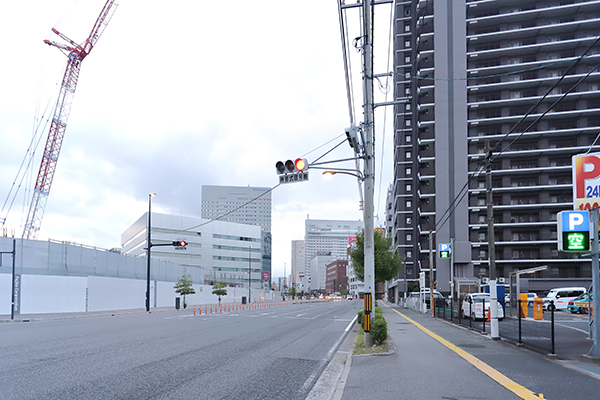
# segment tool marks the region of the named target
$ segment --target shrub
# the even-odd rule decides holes
[[[361,309],[358,313],[357,323],[362,327],[364,328],[363,324],[364,320],[364,311],[362,310]]]
[[[387,324],[386,320],[382,317],[376,317],[372,323],[370,331],[371,337],[376,343],[381,344],[388,338],[387,332]]]

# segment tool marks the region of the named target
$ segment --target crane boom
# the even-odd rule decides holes
[[[43,41],[48,45],[56,47],[68,56],[68,60],[51,123],[29,210],[22,237],[26,239],[35,239],[39,231],[53,179],[69,116],[82,62],[92,49],[105,29],[118,4],[118,0],[108,0],[104,6],[89,36],[83,44],[79,45],[55,29],[52,31],[69,44],[62,44],[47,40]]]

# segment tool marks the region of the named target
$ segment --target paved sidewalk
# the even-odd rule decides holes
[[[386,319],[394,350],[390,355],[355,356],[347,357],[335,390],[331,398],[338,400],[349,400],[371,398],[380,400],[391,399],[496,399],[500,400],[545,398],[552,399],[596,398],[600,390],[600,361],[562,360],[553,359],[503,341],[492,340],[487,336],[434,318],[381,301],[380,306]],[[358,329],[357,325],[346,341],[354,341]]]

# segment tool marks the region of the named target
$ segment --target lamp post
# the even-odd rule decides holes
[[[146,311],[150,313],[150,268],[151,246],[152,248],[151,239],[151,198],[157,194],[151,192],[149,195],[149,203],[147,225],[147,247],[146,245],[147,253],[147,274],[146,297]]]
[[[248,276],[249,274],[248,283],[248,304],[250,304],[251,292],[251,252],[252,246],[249,246],[249,269]]]

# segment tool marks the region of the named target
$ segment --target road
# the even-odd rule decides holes
[[[258,399],[271,398],[304,399],[341,342],[349,325],[363,304],[357,301],[339,301],[290,305],[218,314],[193,315],[192,310],[66,320],[0,324],[0,388],[0,399]]]

